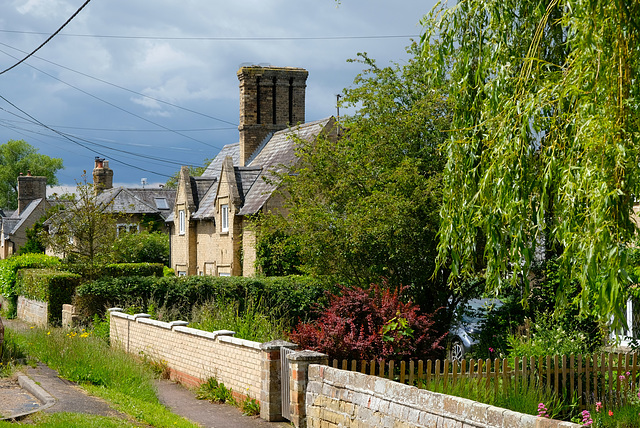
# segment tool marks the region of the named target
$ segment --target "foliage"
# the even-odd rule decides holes
[[[583,332],[575,329],[566,329],[563,325],[559,324],[550,316],[545,317],[541,316],[537,322],[530,327],[529,331],[524,334],[516,335],[509,335],[508,342],[510,348],[509,353],[510,359],[516,356],[523,357],[555,355],[573,355],[584,354],[594,352],[589,339]]]
[[[53,324],[57,324],[61,323],[62,306],[71,302],[76,289],[79,284],[81,277],[73,273],[49,269],[21,269],[18,273],[18,277],[16,283],[17,293],[31,299],[47,302],[48,306],[48,321]]]
[[[260,237],[257,241],[256,250],[256,269],[261,275],[268,276],[278,276],[297,275],[302,274],[301,267],[303,263],[301,257],[302,249],[300,241],[297,236],[293,236],[279,229],[272,229],[268,227],[263,227],[260,233]],[[265,225],[267,223],[258,221]]]
[[[7,377],[13,373],[18,364],[18,360],[24,359],[26,356],[17,344],[14,333],[11,329],[5,328],[4,331],[4,341],[2,345],[0,345],[0,377]]]
[[[209,377],[203,384],[201,384],[196,395],[198,399],[211,401],[217,403],[229,403],[234,404],[235,400],[232,394],[232,390],[227,388],[224,384],[213,377]]]
[[[139,276],[153,276],[160,277],[164,275],[164,265],[157,263],[135,262],[129,263],[113,263],[107,264],[101,269],[101,273],[105,276],[114,277]]]
[[[57,185],[58,181],[55,175],[57,171],[63,168],[63,162],[61,158],[53,158],[39,153],[37,149],[26,142],[22,140],[9,140],[7,143],[0,145],[0,207],[14,209],[18,208],[17,179],[20,174],[26,174],[30,171],[33,176],[47,176],[47,185]]]
[[[19,248],[17,254],[21,255],[33,253],[40,254],[44,254],[46,249],[46,244],[42,238],[44,226],[43,224],[47,217],[43,217],[34,223],[32,227],[26,229],[25,233],[27,238],[26,243]]]
[[[424,359],[437,358],[442,350],[440,343],[444,336],[435,330],[433,316],[421,315],[419,306],[409,302],[401,302],[401,289],[392,290],[373,284],[369,289],[341,287],[341,295],[332,295],[328,306],[314,322],[298,324],[289,339],[306,349],[311,349],[328,354],[330,358],[345,359],[394,359],[407,358]]]
[[[438,151],[449,125],[447,102],[441,93],[429,86],[425,78],[425,62],[420,59],[418,45],[407,48],[412,57],[407,63],[380,67],[364,53],[357,60],[366,68],[355,79],[353,88],[345,89],[341,104],[358,108],[356,115],[340,119],[341,139],[323,138],[310,143],[300,142],[296,151],[297,163],[280,176],[286,196],[287,217],[264,216],[262,229],[279,230],[285,236],[296,236],[286,251],[300,249],[303,272],[337,275],[342,283],[362,286],[385,279],[393,286],[405,285],[424,310],[430,311],[446,304],[450,294],[443,284],[442,275],[434,273],[440,201],[441,173],[444,162]],[[273,233],[259,233],[258,237],[272,238]],[[279,247],[275,246],[271,251],[278,254]],[[292,259],[290,264],[296,267],[297,260]]]
[[[615,314],[615,324],[621,324],[627,283],[625,247],[632,241],[636,228],[630,217],[639,189],[640,166],[638,159],[640,88],[637,84],[639,68],[640,2],[559,0],[550,2],[511,0],[463,0],[450,7],[440,2],[423,22],[425,28],[423,58],[433,64],[427,72],[432,85],[447,88],[453,116],[452,129],[443,149],[448,161],[444,173],[438,266],[452,269],[451,282],[483,270],[488,288],[494,292],[507,286],[528,288],[529,273],[538,251],[548,258],[558,256],[561,284],[557,296],[560,307],[565,303],[566,289],[574,279],[579,285],[578,294],[582,313],[597,315],[607,320]]]
[[[24,268],[59,268],[61,264],[60,260],[56,257],[49,256],[42,254],[24,254],[26,255],[14,256],[8,259],[0,260],[0,294],[8,298],[18,295],[15,288],[17,271]]]
[[[248,301],[261,302],[264,308],[277,314],[294,324],[301,319],[307,319],[314,305],[323,301],[323,294],[328,284],[321,279],[300,276],[260,278],[196,276],[180,277],[168,276],[166,277],[138,277],[104,278],[81,285],[77,290],[76,302],[78,309],[91,315],[108,307],[121,306],[135,302],[146,308],[151,302],[158,307],[171,307],[184,318],[188,318],[194,306],[213,300],[234,301],[238,303],[238,311],[243,312]]]
[[[151,232],[143,231],[139,233],[121,233],[113,244],[112,252],[113,262],[118,263],[160,263],[164,265],[169,265],[170,256],[169,239],[169,235],[161,232]]]
[[[47,244],[55,253],[65,257],[68,263],[75,264],[82,269],[83,276],[91,279],[96,277],[100,265],[112,260],[112,245],[116,238],[116,218],[118,214],[109,210],[109,206],[102,203],[98,200],[93,184],[87,182],[86,173],[83,177],[83,183],[77,183],[76,198],[69,201],[62,210],[51,216],[48,221],[48,233],[43,233],[43,238]]]
[[[288,330],[287,320],[278,315],[278,311],[270,310],[252,299],[244,303],[242,312],[239,309],[240,303],[232,300],[218,299],[194,307],[190,320],[191,327],[206,331],[229,330],[236,332],[235,337],[258,342],[266,342],[278,339],[285,339],[285,331]]]
[[[189,175],[194,177],[201,176],[203,172],[207,169],[212,160],[211,158],[204,158],[202,166],[196,166],[192,165],[188,166],[189,170]],[[179,181],[180,171],[177,171],[168,179],[164,186],[165,188],[170,189],[176,189]]]

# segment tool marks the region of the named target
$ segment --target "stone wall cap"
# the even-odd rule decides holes
[[[318,352],[309,350],[302,350],[304,351],[294,352],[287,355],[287,359],[291,361],[316,361],[328,358],[328,355],[323,353]]]
[[[296,349],[299,345],[279,339],[274,341],[265,342],[260,344],[260,349],[264,351],[271,351],[278,350],[281,348]]]
[[[122,312],[123,310],[122,308],[116,307],[112,307],[114,308],[110,308],[109,307],[108,312],[112,313],[110,312]]]
[[[187,326],[189,323],[186,321],[177,320],[169,323],[169,324],[172,328],[178,326]]]
[[[139,318],[151,318],[151,315],[149,314],[143,313],[133,314],[133,319],[136,320]]]
[[[130,320],[134,320],[134,316],[122,312],[116,311],[112,311],[114,312],[110,312],[110,316],[111,314],[112,316],[126,319]]]

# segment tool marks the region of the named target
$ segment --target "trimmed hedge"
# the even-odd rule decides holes
[[[79,312],[87,316],[104,311],[106,307],[137,303],[145,307],[150,303],[160,306],[170,307],[179,311],[182,316],[188,317],[194,305],[217,299],[231,300],[239,302],[239,310],[243,310],[244,303],[251,300],[258,302],[266,308],[272,309],[294,322],[307,319],[317,304],[324,301],[325,291],[332,285],[328,280],[301,276],[255,278],[235,277],[188,276],[186,277],[134,277],[104,278],[81,285],[77,290],[75,303]]]
[[[52,269],[21,269],[18,273],[16,284],[16,290],[18,294],[30,299],[46,302],[48,303],[48,323],[61,324],[62,304],[71,303],[75,291],[79,284],[81,279],[80,275]]]
[[[106,276],[113,277],[150,276],[162,277],[164,274],[164,265],[160,263],[115,263],[105,265],[102,274]]]
[[[7,298],[16,297],[17,293],[15,288],[16,284],[16,275],[18,270],[25,268],[60,268],[61,264],[60,260],[56,257],[49,256],[42,254],[24,254],[26,255],[15,256],[0,261],[0,293]]]

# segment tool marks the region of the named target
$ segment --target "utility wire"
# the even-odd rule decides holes
[[[88,150],[94,151],[85,145],[52,128],[43,123],[8,100],[4,96],[0,95],[0,99],[4,100],[8,104],[10,105],[28,117],[41,126],[59,135],[65,139],[84,148]],[[153,174],[166,177],[171,177],[170,175],[164,174],[136,166],[112,157],[110,158],[124,165],[143,171]],[[109,157],[102,153],[96,152],[98,154],[105,157]]]
[[[97,81],[137,95],[149,99],[159,102],[163,104],[205,117],[237,127],[238,124],[203,113],[177,105],[164,100],[153,97],[118,85],[104,80],[73,69],[38,56],[33,57],[40,60],[64,69],[70,71]],[[0,42],[0,45],[24,53],[24,51],[4,43]],[[0,51],[6,55],[14,58],[13,56],[3,51]]]
[[[184,36],[180,37],[176,36],[134,36],[78,34],[66,33],[61,36],[75,37],[96,38],[119,39],[133,39],[156,40],[193,40],[216,41],[285,41],[308,40],[348,40],[371,39],[384,39],[407,38],[420,37],[420,34],[405,35],[349,36],[288,37],[221,37],[199,36]],[[11,30],[0,30],[0,32],[22,34],[30,34],[41,35],[44,33],[38,32]]]
[[[126,109],[90,93],[80,88],[62,80],[30,64],[25,64],[28,66],[43,74],[68,86],[75,89],[80,92],[128,114],[154,125],[165,130],[176,134],[209,147],[220,149],[220,147],[202,141],[180,132],[171,129],[149,119],[132,112]],[[5,51],[0,51],[6,55],[13,56]]]
[[[62,25],[59,29],[50,36],[39,46],[25,57],[10,67],[0,72],[0,76],[1,75],[7,72],[16,67],[25,61],[48,43],[54,37],[68,24],[77,16],[80,12],[91,0],[86,0],[84,4]]]

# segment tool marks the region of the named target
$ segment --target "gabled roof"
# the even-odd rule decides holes
[[[39,198],[30,202],[24,210],[18,215],[18,210],[16,210],[12,213],[10,217],[2,218],[3,227],[5,236],[9,236],[15,234],[16,232],[22,225],[33,213],[36,209],[44,200],[43,198]]]
[[[332,117],[300,125],[293,128],[276,132],[268,142],[255,156],[248,166],[261,166],[261,172],[252,185],[245,193],[244,204],[238,215],[249,215],[257,213],[277,188],[279,183],[273,172],[279,172],[292,165],[296,161],[295,149],[298,141],[311,142],[322,134],[327,134],[333,132],[335,127],[335,119]]]
[[[225,182],[231,184],[232,197],[241,208],[238,215],[248,215],[257,213],[275,190],[278,186],[272,171],[278,171],[291,165],[296,160],[295,147],[298,141],[312,141],[322,134],[333,132],[335,125],[335,119],[331,117],[326,119],[307,123],[271,134],[265,139],[250,158],[248,166],[236,166],[239,162],[239,143],[224,146],[205,171],[201,177],[190,177],[189,181],[196,210],[192,215],[192,219],[205,219],[216,218],[215,204],[220,183]],[[224,163],[226,175],[233,169],[233,174],[224,179],[220,179]],[[173,220],[171,216],[167,220]]]
[[[158,188],[142,189],[118,187],[104,190],[97,196],[97,202],[105,206],[107,212],[112,212],[130,214],[158,214],[165,218],[171,213],[175,200],[175,194],[177,192],[173,189],[164,189]],[[166,207],[159,200],[164,200]]]

